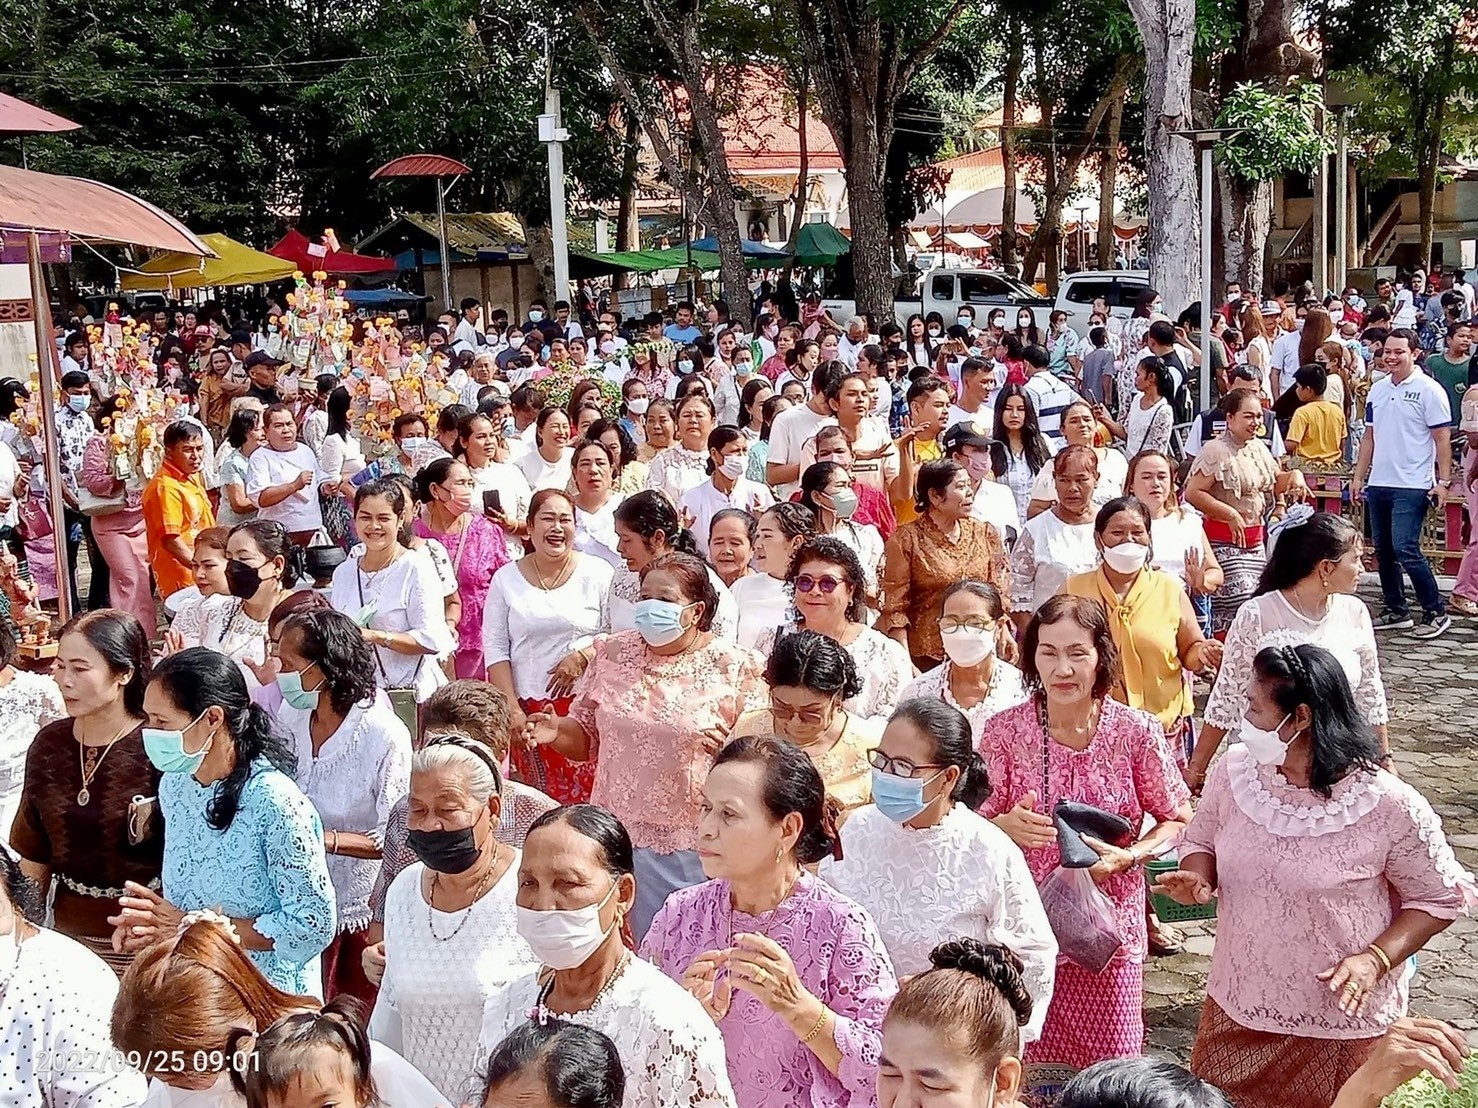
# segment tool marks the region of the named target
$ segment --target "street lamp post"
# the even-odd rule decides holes
[[[1201,411],[1209,410],[1211,402],[1211,367],[1212,229],[1212,154],[1216,143],[1242,132],[1244,128],[1210,128],[1176,131],[1170,133],[1189,139],[1201,152],[1200,210],[1201,250],[1201,293],[1200,344],[1201,363],[1199,399]]]

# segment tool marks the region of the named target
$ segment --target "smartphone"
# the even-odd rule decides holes
[[[382,471],[381,464],[378,460],[370,463],[356,473],[349,479],[351,486],[357,489],[371,480],[376,480],[380,478]]]
[[[503,514],[500,492],[497,490],[488,490],[483,492],[483,502],[485,511],[495,512],[499,514]]]

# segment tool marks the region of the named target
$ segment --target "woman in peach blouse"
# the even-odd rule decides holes
[[[743,713],[769,706],[760,656],[710,632],[719,600],[705,564],[692,555],[673,553],[655,559],[641,571],[641,597],[635,612],[636,630],[613,633],[596,650],[568,718],[541,711],[530,715],[526,733],[530,743],[549,745],[576,762],[594,758],[596,765],[591,802],[609,809],[627,826],[635,848],[636,900],[631,916],[632,933],[639,943],[669,892],[706,881],[695,847],[702,786],[716,752]]]
[[[91,517],[92,534],[109,570],[110,605],[138,617],[150,642],[156,635],[156,607],[149,575],[149,551],[141,503],[141,490],[126,487],[116,476],[111,460],[108,426],[119,405],[119,398],[115,397],[103,402],[95,417],[100,429],[88,442],[84,451],[81,483],[93,496],[119,499],[120,505],[116,510]]]

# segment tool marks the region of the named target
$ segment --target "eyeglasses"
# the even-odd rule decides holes
[[[772,697],[770,702],[772,719],[777,723],[789,722],[793,720],[806,725],[818,726],[826,722],[828,713],[822,710],[808,709],[797,709],[776,700]]]
[[[992,630],[994,626],[993,621],[978,617],[961,618],[945,616],[941,618],[938,625],[941,632],[950,633],[965,629],[973,630],[984,633]]]
[[[921,770],[942,768],[943,764],[937,763],[916,764],[906,759],[889,757],[879,749],[873,749],[869,754],[869,762],[872,767],[886,774],[902,778],[915,778]]]
[[[839,578],[828,575],[817,577],[807,574],[802,574],[797,577],[794,584],[796,591],[803,593],[809,593],[816,589],[827,596],[833,594],[837,588],[845,583]]]

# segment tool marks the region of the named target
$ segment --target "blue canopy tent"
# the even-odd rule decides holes
[[[750,239],[741,239],[741,251],[749,262],[750,268],[755,268],[755,259],[773,261],[777,266],[782,265],[789,256],[784,250]],[[720,253],[720,248],[716,235],[700,240],[694,241],[692,246],[695,251],[702,251],[716,254]]]
[[[429,300],[428,296],[415,294],[398,288],[388,287],[366,289],[345,289],[341,294],[346,301],[356,308],[395,308],[408,307]]]

